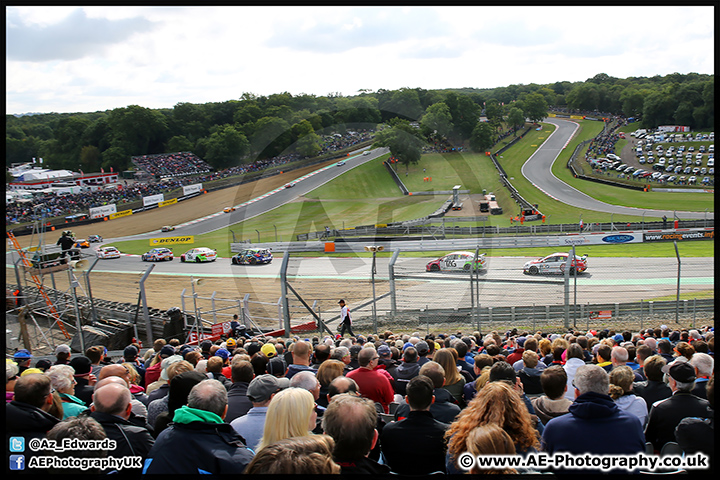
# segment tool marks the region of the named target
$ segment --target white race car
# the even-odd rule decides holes
[[[571,255],[568,253],[554,253],[550,255],[526,262],[523,268],[523,273],[532,275],[543,274],[564,274],[568,258]],[[569,274],[573,275],[575,271],[579,274],[587,270],[587,255],[579,256],[576,255],[569,270]]]
[[[102,247],[97,249],[97,257],[100,259],[109,259],[120,258],[121,254],[116,247],[108,246],[106,247]]]
[[[203,247],[197,247],[199,248],[194,248],[180,255],[180,262],[214,262],[217,258],[216,251],[209,248]]]

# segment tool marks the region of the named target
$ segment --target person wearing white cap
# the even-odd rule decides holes
[[[56,347],[54,354],[56,358],[54,365],[65,365],[69,364],[71,354],[71,350],[69,346],[65,344],[61,344]]]

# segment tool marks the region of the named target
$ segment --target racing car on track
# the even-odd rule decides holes
[[[229,213],[236,210],[236,208],[232,206],[228,206],[230,207],[225,207],[223,210],[224,213]]]
[[[252,248],[243,250],[231,258],[231,263],[234,265],[246,265],[267,264],[271,263],[273,256],[269,249]]]
[[[174,226],[166,226],[168,225],[164,226],[161,229],[162,232],[168,232],[176,230]]]
[[[174,259],[173,251],[168,248],[162,247],[157,247],[159,248],[154,248],[149,251],[145,253],[141,256],[142,261],[170,261]]]
[[[78,248],[89,248],[90,246],[90,244],[88,240],[86,239],[77,239],[76,242],[75,247]]]
[[[97,249],[97,257],[100,259],[111,259],[120,258],[121,254],[117,248],[110,246],[105,247],[101,247]]]
[[[532,275],[543,274],[564,274],[568,258],[571,254],[558,252],[550,255],[526,262],[523,268],[523,273]],[[576,255],[569,268],[569,274],[574,275],[576,271],[578,274],[587,271],[587,255],[580,256]]]
[[[454,270],[469,271],[471,270],[475,253],[466,251],[458,251],[456,252],[452,252],[442,257],[433,260],[427,263],[426,267],[426,271],[430,272],[437,271],[445,271]],[[484,269],[486,264],[485,253],[481,253],[475,263],[475,270]]]
[[[216,251],[212,249],[204,247],[197,247],[199,248],[194,248],[180,255],[180,262],[194,262],[198,263],[203,262],[214,262],[217,257]]]

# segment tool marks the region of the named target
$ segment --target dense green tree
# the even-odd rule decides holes
[[[275,117],[263,117],[253,124],[253,132],[251,139],[252,151],[257,153],[260,158],[268,158],[279,155],[294,142],[292,136],[289,125],[285,120]]]
[[[525,115],[521,109],[515,106],[508,110],[507,122],[513,129],[515,133],[520,128],[525,124]]]
[[[188,138],[183,135],[179,135],[173,137],[168,140],[165,150],[167,152],[189,152],[193,150],[194,144]]]
[[[162,114],[155,110],[134,105],[123,108],[118,108],[111,111],[107,122],[113,133],[112,145],[126,149],[125,153],[131,156],[156,153],[161,153],[166,141],[165,135],[168,131],[166,120]]]
[[[250,145],[246,137],[232,125],[223,125],[218,128],[208,137],[203,138],[198,142],[203,145],[203,149],[205,153],[205,160],[212,166],[217,169],[225,168],[241,164],[241,160],[249,151]]]
[[[420,159],[425,141],[419,137],[419,133],[417,129],[410,125],[408,121],[398,119],[399,121],[391,122],[391,126],[382,130],[376,134],[375,139],[374,146],[381,146],[388,147],[392,156],[394,156],[400,163],[406,167],[406,173],[410,164],[417,164]]]
[[[541,121],[548,115],[548,106],[544,96],[538,93],[534,93],[525,96],[522,101],[522,111],[529,120],[536,123]]]
[[[494,143],[494,129],[489,122],[480,122],[474,129],[469,142],[471,149],[477,152],[484,152],[489,150]]]
[[[431,132],[436,132],[441,137],[447,137],[452,130],[453,127],[452,118],[449,107],[443,102],[438,102],[428,107],[424,116],[421,118],[421,126]]]
[[[101,155],[99,149],[95,146],[90,145],[82,147],[80,155],[80,165],[85,172],[96,172],[100,169],[101,161]]]

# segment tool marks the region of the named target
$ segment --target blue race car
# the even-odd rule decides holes
[[[271,263],[273,256],[269,249],[253,248],[243,250],[231,258],[231,263],[234,265],[248,265],[267,264]]]

